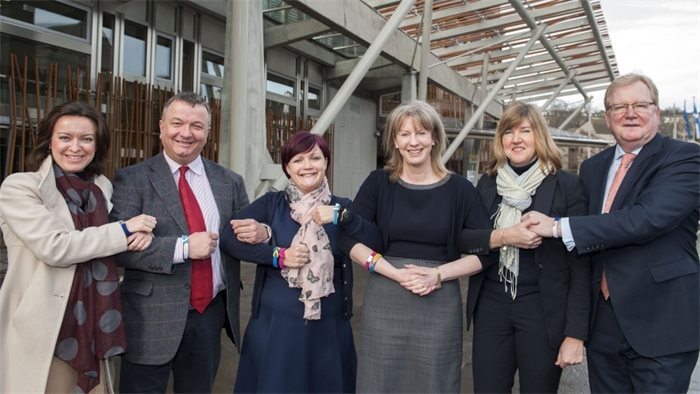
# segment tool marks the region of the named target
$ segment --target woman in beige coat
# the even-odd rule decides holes
[[[140,215],[122,223],[109,223],[107,218],[112,190],[109,180],[102,174],[108,155],[110,137],[102,115],[89,105],[77,102],[69,102],[56,107],[40,122],[36,146],[28,157],[28,166],[36,172],[17,173],[7,177],[0,187],[0,224],[8,252],[8,270],[0,294],[0,392],[73,392],[80,388],[83,392],[107,390],[104,360],[125,350],[117,270],[111,256],[127,250],[142,250],[150,244],[155,221],[152,216]]]

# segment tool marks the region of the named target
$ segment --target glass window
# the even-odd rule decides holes
[[[224,57],[208,52],[202,50],[202,72],[211,76],[222,78],[224,77]]]
[[[200,90],[200,95],[201,95],[209,100],[214,99],[221,99],[222,95],[222,89],[221,87],[203,83],[201,83]]]
[[[20,68],[18,71],[20,75],[24,75],[24,60],[28,60],[27,102],[29,109],[29,115],[35,123],[37,117],[44,116],[43,112],[37,112],[37,106],[43,111],[47,89],[57,89],[59,102],[68,95],[65,89],[68,85],[67,70],[69,64],[75,78],[76,69],[83,70],[89,74],[89,55],[84,54],[49,45],[42,42],[33,41],[7,34],[0,34],[0,70],[4,70],[0,75],[0,141],[9,141],[8,125],[14,121],[21,124],[23,118],[18,105],[18,116],[14,119],[10,115],[12,93],[21,104],[22,96],[18,87],[10,90],[9,79],[12,62],[12,54],[15,55]],[[13,172],[21,168],[20,153],[24,148],[24,153],[29,153],[32,147],[28,139],[17,138],[11,148],[4,142],[0,142],[0,179],[5,171],[6,159],[10,148],[15,153],[12,164]],[[59,64],[56,76],[51,76],[51,63]],[[42,98],[38,100],[34,92],[38,91]],[[38,63],[38,78],[35,72],[35,68]],[[52,81],[51,85],[47,87],[48,81]]]
[[[102,35],[101,71],[106,72],[113,72],[114,63],[114,27],[115,19],[113,15],[104,12],[103,17]]]
[[[268,74],[266,88],[267,92],[272,93],[292,99],[295,99],[295,94],[294,81],[289,79],[272,74]]]
[[[81,38],[87,39],[88,25],[88,11],[62,3],[54,1],[43,1],[3,1],[0,7],[0,15],[51,30]]]
[[[194,85],[194,43],[193,43],[184,39],[183,43],[182,76],[182,90],[187,91],[194,91]]]
[[[309,86],[308,96],[307,98],[308,104],[308,108],[313,109],[320,110],[321,108],[321,91],[320,89],[313,86]]]
[[[147,29],[146,27],[127,21],[125,23],[124,46],[124,73],[128,75],[145,76],[146,74],[146,51]]]
[[[388,116],[391,111],[400,105],[401,101],[401,92],[393,92],[395,93],[390,93],[380,96],[380,100],[379,104],[380,110],[380,116],[384,116],[384,117]]]
[[[155,77],[168,80],[172,79],[172,55],[173,41],[169,38],[158,35],[157,40],[155,62]]]

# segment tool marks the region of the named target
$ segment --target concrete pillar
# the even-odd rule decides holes
[[[241,174],[244,178],[248,195],[251,200],[266,192],[272,186],[269,177],[277,179],[277,175],[282,174],[281,167],[273,164],[266,145],[265,110],[265,100],[266,84],[264,70],[264,46],[262,2],[254,1],[235,0],[227,2],[227,15],[225,60],[225,78],[222,107],[221,160],[224,165]]]

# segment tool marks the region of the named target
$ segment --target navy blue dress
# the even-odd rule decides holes
[[[233,217],[237,219],[251,218],[271,226],[274,240],[267,244],[251,245],[238,242],[228,223],[221,229],[220,247],[222,251],[240,260],[258,264],[253,295],[251,317],[245,332],[234,391],[238,393],[255,392],[280,393],[284,392],[327,393],[354,392],[357,362],[350,319],[352,312],[352,270],[351,263],[337,246],[338,226],[330,224],[324,226],[332,247],[335,262],[334,281],[335,292],[322,299],[320,320],[304,320],[304,304],[299,301],[300,288],[290,288],[278,268],[272,267],[272,251],[275,246],[289,247],[300,225],[291,218],[291,211],[284,192],[269,192]],[[351,200],[332,197],[331,204],[339,203],[347,208]]]

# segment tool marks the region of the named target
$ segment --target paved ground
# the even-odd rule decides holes
[[[215,393],[231,393],[236,372],[238,359],[238,354],[229,340],[223,334],[222,345],[222,358],[215,386]],[[559,393],[583,393],[590,392],[585,364],[567,368],[563,373]],[[242,330],[246,326],[250,311],[250,305],[254,273],[254,265],[244,263],[242,269],[242,277],[245,288],[242,294],[241,306]],[[362,294],[366,280],[368,274],[356,266],[354,298],[355,302],[355,316],[352,321],[356,342],[359,338],[358,331],[361,326],[359,314],[359,308],[362,303]],[[468,393],[472,391],[471,361],[471,331],[465,333],[463,373],[461,392]],[[700,394],[700,367],[696,367],[689,392]],[[0,247],[0,285],[2,282],[7,264],[6,250]],[[462,284],[463,295],[466,294],[466,283],[464,280]],[[518,392],[517,383],[514,392]]]

